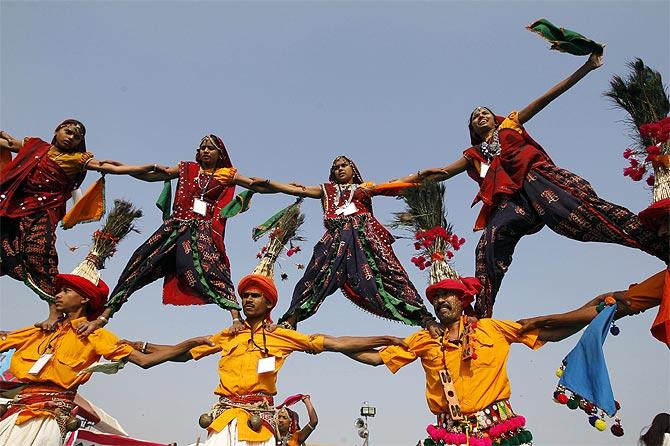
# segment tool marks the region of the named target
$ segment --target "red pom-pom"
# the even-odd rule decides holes
[[[562,393],[556,397],[556,400],[561,404],[567,404],[568,400],[569,400],[568,396]]]

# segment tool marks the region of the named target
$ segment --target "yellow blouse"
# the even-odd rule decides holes
[[[237,172],[237,169],[233,167],[220,167],[222,168],[211,169],[207,169],[201,168],[201,171],[206,174],[210,174],[214,171],[214,178],[219,181],[225,184],[232,184],[234,179]]]
[[[52,146],[49,150],[48,153],[49,158],[56,162],[65,172],[69,177],[73,177],[78,174],[84,171],[87,163],[95,156],[90,152],[62,152]]]
[[[426,376],[426,397],[429,408],[434,414],[446,413],[448,406],[443,386],[440,380],[439,372],[444,369],[445,362],[452,377],[462,412],[467,415],[483,409],[493,403],[510,397],[511,389],[506,368],[506,364],[511,343],[522,343],[533,349],[539,348],[544,343],[538,340],[539,329],[520,335],[518,331],[521,325],[515,322],[490,319],[480,319],[475,330],[474,350],[477,355],[476,359],[462,360],[462,345],[447,342],[444,357],[439,340],[432,338],[427,330],[421,330],[406,338],[405,342],[408,347],[390,346],[380,350],[380,357],[393,374],[404,366],[420,358]],[[459,330],[463,330],[463,320]]]
[[[11,357],[10,370],[21,382],[52,383],[67,389],[75,389],[90,379],[91,373],[78,373],[99,360],[101,356],[113,361],[121,360],[131,354],[133,348],[127,345],[116,345],[119,339],[110,331],[103,329],[98,329],[84,339],[75,333],[74,329],[87,319],[82,317],[71,322],[67,321],[60,323],[57,329],[53,332],[47,332],[32,326],[9,333],[5,339],[0,341],[0,352],[16,348],[16,352]],[[38,359],[45,353],[54,354],[37,374],[32,374],[28,372]]]

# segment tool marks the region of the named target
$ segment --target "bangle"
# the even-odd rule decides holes
[[[146,353],[146,349],[148,342],[146,341],[144,341],[140,349],[141,354],[142,353]]]
[[[238,321],[236,322],[240,322],[242,321],[238,318],[233,318],[232,321],[234,322]]]
[[[316,428],[316,426],[312,426],[311,423],[309,423],[305,426],[310,428],[310,430],[314,431]]]
[[[97,319],[101,321],[105,324],[109,323],[108,322],[108,319],[101,315]]]

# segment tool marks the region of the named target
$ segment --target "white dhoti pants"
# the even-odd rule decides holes
[[[15,446],[24,445],[47,446],[63,446],[60,428],[55,419],[50,417],[41,417],[35,418],[18,425],[15,424],[19,414],[17,413],[0,422],[0,446]]]
[[[203,446],[276,446],[275,438],[273,437],[266,441],[262,442],[250,442],[238,440],[237,423],[237,419],[233,419],[230,423],[223,428],[220,432],[211,432]]]

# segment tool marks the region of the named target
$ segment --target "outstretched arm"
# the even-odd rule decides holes
[[[159,345],[146,343],[142,343],[138,351],[136,347],[136,343],[130,343],[135,349],[128,357],[129,361],[145,369],[149,368],[167,361],[184,362],[193,358],[189,352],[191,349],[203,344],[212,345],[212,342],[209,336],[203,336],[189,339],[178,344],[174,345]]]
[[[590,72],[602,66],[603,62],[603,57],[602,53],[599,54],[593,53],[586,62],[571,75],[554,86],[543,95],[532,102],[518,113],[519,124],[523,124],[528,121],[544,108],[552,101],[573,86]]]
[[[403,346],[404,342],[402,338],[391,336],[350,337],[349,336],[335,337],[328,336],[326,335],[324,339],[324,351],[331,351],[340,352],[346,354],[356,352],[370,350],[379,347],[390,345],[398,345]]]
[[[4,131],[0,131],[0,148],[8,150],[15,153],[19,152],[23,145],[23,141],[15,138],[10,135]]]
[[[260,180],[256,178],[249,177],[241,175],[238,171],[235,176],[233,181],[235,184],[254,191],[258,193],[267,194],[274,193],[279,192],[273,188],[269,187],[265,180]]]
[[[318,423],[318,417],[315,409],[311,402],[310,395],[304,395],[302,400],[306,407],[309,418],[309,422],[298,432],[298,444],[303,444],[315,429]]]
[[[383,364],[379,351],[372,349],[371,350],[355,352],[351,353],[344,353],[349,357],[355,360],[364,364],[374,366],[378,366]]]
[[[608,293],[602,294],[589,301],[583,306],[574,310],[562,313],[534,317],[517,321],[522,325],[520,332],[523,333],[535,329],[550,329],[576,326],[580,329],[592,321],[598,314],[596,308],[599,303],[604,301],[609,296],[613,296],[618,305],[615,315],[615,320],[634,313],[630,306],[630,302],[625,296],[625,291],[616,291]]]
[[[414,174],[394,180],[394,181],[418,183],[425,180],[438,181],[443,181],[463,172],[467,169],[469,161],[466,157],[461,157],[456,161],[442,168],[432,168],[421,170]]]
[[[166,174],[168,169],[162,166],[156,164],[134,165],[129,165],[115,161],[101,161],[94,158],[89,161],[86,165],[86,169],[96,171],[103,173],[120,175],[124,174],[136,176],[149,175],[156,173]]]
[[[273,180],[267,179],[250,178],[251,182],[250,187],[255,190],[258,188],[264,192],[261,193],[282,193],[300,197],[317,198],[322,198],[322,190],[320,186],[305,186],[294,183],[281,183]]]

